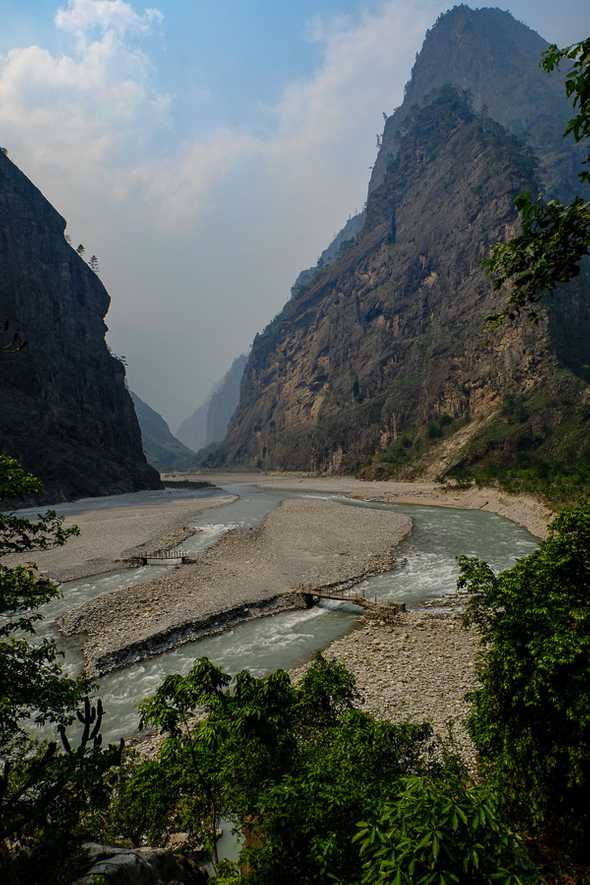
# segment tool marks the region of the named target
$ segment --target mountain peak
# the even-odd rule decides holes
[[[388,163],[397,150],[400,133],[415,105],[424,105],[431,94],[447,84],[469,93],[474,111],[484,112],[526,143],[540,155],[542,183],[548,192],[567,198],[579,185],[575,171],[579,163],[574,156],[577,152],[574,144],[563,140],[563,133],[571,112],[563,87],[563,78],[558,72],[548,76],[540,66],[541,56],[548,44],[541,36],[505,11],[490,7],[475,9],[460,5],[441,15],[427,33],[407,84],[403,103],[386,122],[380,151],[374,166],[369,192],[383,181]]]

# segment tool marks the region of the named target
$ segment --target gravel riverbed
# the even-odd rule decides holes
[[[62,582],[116,570],[121,567],[121,561],[145,550],[165,547],[180,543],[192,533],[191,520],[200,511],[221,507],[235,501],[238,497],[229,495],[195,499],[174,499],[151,504],[96,509],[66,516],[63,523],[67,528],[76,525],[81,529],[79,536],[70,538],[65,546],[43,551],[36,551],[28,557],[33,558],[41,571],[47,573],[52,579]],[[10,566],[23,562],[23,556],[10,555],[3,558],[3,563]]]
[[[333,501],[306,499],[284,500],[256,529],[240,529],[229,532],[199,557],[195,564],[183,566],[157,581],[130,587],[98,597],[67,613],[59,624],[64,635],[80,637],[86,668],[93,672],[98,660],[121,652],[128,645],[141,643],[181,626],[194,623],[245,603],[252,603],[305,586],[317,586],[389,570],[392,566],[395,547],[411,532],[412,522],[407,516],[387,511],[353,509]]]
[[[365,618],[361,627],[331,644],[324,652],[325,657],[342,661],[355,676],[362,699],[361,707],[381,719],[392,721],[408,720],[415,722],[429,721],[437,734],[444,737],[450,725],[460,753],[471,768],[475,766],[474,748],[465,729],[465,720],[468,710],[465,694],[475,687],[475,667],[478,648],[478,633],[462,626],[460,607],[435,614],[425,610],[400,613],[393,624],[380,622],[378,618]],[[307,667],[302,667],[292,673],[296,679]]]

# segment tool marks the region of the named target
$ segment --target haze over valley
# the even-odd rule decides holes
[[[296,4],[160,0],[156,9],[124,0],[4,0],[0,55],[0,881],[15,885],[277,885],[590,883],[590,38],[587,0],[511,0],[508,10],[426,0],[303,0]]]

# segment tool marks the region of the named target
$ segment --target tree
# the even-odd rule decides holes
[[[572,280],[579,274],[583,258],[590,253],[590,204],[584,197],[578,197],[568,205],[556,200],[533,199],[528,192],[517,197],[516,203],[521,219],[521,232],[519,236],[494,246],[484,264],[491,275],[494,287],[498,289],[506,287],[509,291],[506,309],[491,319],[498,322],[508,318],[512,319],[524,309],[532,318],[536,318],[535,305],[558,286]],[[562,49],[552,44],[543,56],[542,64],[547,73],[555,70],[564,59],[572,63],[566,77],[566,93],[572,100],[576,115],[569,121],[564,136],[572,135],[576,142],[587,142],[590,138],[590,38]],[[590,184],[590,168],[586,168],[578,175],[583,183]],[[590,166],[590,151],[583,162],[585,166]]]
[[[482,774],[498,787],[509,813],[532,831],[568,844],[576,851],[588,857],[590,838],[590,668],[590,504],[563,511],[551,524],[548,539],[534,552],[508,570],[496,575],[485,562],[462,557],[459,586],[471,593],[465,620],[479,628],[484,649],[477,671],[480,687],[471,695],[472,709],[469,728],[480,755]]]
[[[85,248],[83,244],[79,244],[77,248],[76,249],[77,254],[81,257],[83,257],[85,253]]]
[[[99,264],[97,256],[93,254],[90,259],[89,262],[89,266],[97,275],[99,272]]]
[[[39,574],[35,564],[10,566],[0,561],[0,878],[11,883],[66,882],[68,858],[84,832],[84,819],[107,802],[103,774],[120,761],[122,747],[102,749],[100,730],[102,715],[102,705],[91,706],[88,694],[91,686],[87,679],[66,677],[61,667],[55,642],[35,637],[35,625],[41,617],[36,609],[59,594],[57,586]],[[55,512],[49,511],[34,520],[0,511],[0,560],[8,554],[24,554],[62,545],[79,530],[75,527],[67,529]],[[11,501],[41,492],[41,484],[12,458],[0,455],[0,501],[4,507]],[[34,724],[55,727],[61,746],[61,751],[56,740],[40,743],[33,738]],[[76,718],[83,728],[78,744],[72,745],[66,730]]]
[[[348,885],[360,882],[364,864],[382,862],[365,854],[365,837],[354,838],[362,821],[378,820],[383,811],[407,800],[407,778],[423,778],[442,799],[424,810],[422,825],[424,833],[432,823],[446,827],[446,801],[454,788],[462,808],[482,814],[493,807],[488,797],[471,801],[465,769],[452,753],[443,750],[427,724],[381,722],[354,707],[359,699],[354,680],[343,664],[317,657],[299,683],[293,685],[287,673],[279,671],[260,679],[243,670],[229,686],[229,678],[206,659],[199,660],[187,676],[169,676],[155,695],[142,705],[142,723],[160,726],[166,736],[157,758],[118,780],[110,827],[134,838],[148,835],[164,841],[168,832],[180,827],[213,849],[219,818],[231,821],[244,840],[239,864],[216,863],[218,883],[247,881],[253,885],[307,885],[332,882]],[[473,822],[473,814],[456,835],[450,821],[445,833],[445,850],[460,864],[481,862],[483,870],[515,873],[525,869],[525,853],[499,813],[494,819]],[[390,860],[398,845],[384,836]],[[392,880],[406,869],[395,862]],[[474,862],[467,853],[476,851]],[[430,871],[440,868],[431,862]]]

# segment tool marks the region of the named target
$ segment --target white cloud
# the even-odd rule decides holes
[[[130,33],[147,33],[154,24],[163,22],[163,14],[156,8],[147,8],[140,14],[129,4],[123,0],[69,0],[67,6],[58,10],[55,17],[55,23],[58,29],[68,32],[81,40],[87,39],[89,32],[96,31],[102,34],[109,32],[115,33],[121,36]]]
[[[267,138],[225,129],[188,143],[168,158],[162,158],[136,174],[146,185],[145,197],[157,201],[163,222],[185,226],[207,202],[207,194],[237,165],[253,163],[265,174],[279,181],[282,193],[293,183],[293,197],[306,199],[317,190],[317,178],[328,167],[333,167],[328,179],[332,187],[334,172],[345,177],[351,151],[358,151],[359,133],[367,145],[375,145],[377,132],[382,126],[382,111],[389,113],[401,102],[404,82],[408,79],[415,52],[434,16],[444,5],[444,0],[425,0],[416,3],[388,0],[377,11],[355,20],[350,16],[315,17],[307,23],[305,36],[322,47],[323,61],[312,75],[289,84],[273,107],[266,109],[274,123]],[[363,185],[355,178],[355,196],[350,196],[349,209],[363,203]],[[366,164],[362,169],[361,181],[369,178]],[[334,193],[334,207],[340,212],[338,196]]]

